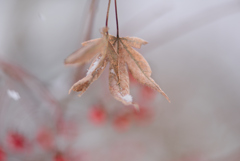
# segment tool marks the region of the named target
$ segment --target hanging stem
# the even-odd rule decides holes
[[[118,20],[117,7],[117,0],[115,0],[115,10],[116,20],[117,34],[117,39],[119,36],[119,29]]]
[[[109,0],[108,5],[107,13],[106,18],[106,27],[108,27],[108,22],[109,12],[110,8],[111,0]]]

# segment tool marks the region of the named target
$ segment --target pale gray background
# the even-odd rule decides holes
[[[71,75],[75,67],[64,67],[64,59],[79,47],[84,38],[84,17],[87,13],[88,1],[84,0],[0,0],[0,58],[4,60],[18,64],[40,80],[45,85],[64,108],[65,118],[74,118],[79,121],[81,134],[74,143],[75,148],[84,150],[91,154],[90,161],[106,160],[138,161],[240,161],[240,83],[240,76],[239,72],[240,66],[240,0],[118,0],[118,6],[120,29],[120,36],[136,36],[144,39],[150,43],[139,50],[146,58],[153,70],[153,77],[170,97],[172,104],[167,103],[160,94],[156,97],[159,101],[156,105],[156,116],[153,122],[147,126],[133,128],[125,133],[119,133],[112,129],[110,124],[96,128],[89,124],[85,117],[87,108],[93,102],[103,98],[101,90],[108,85],[102,80],[96,81],[81,99],[76,97],[68,103],[66,99],[68,90],[71,85]],[[107,0],[100,0],[98,6],[93,28],[92,38],[100,37],[99,31],[105,24],[105,17],[107,6]],[[109,21],[110,34],[116,34],[114,9],[112,4]],[[119,154],[111,155],[116,147],[120,149]],[[21,126],[21,130],[30,131],[35,129],[27,130],[28,126]],[[9,160],[21,160],[16,156]],[[106,79],[108,73],[104,74],[101,79]]]

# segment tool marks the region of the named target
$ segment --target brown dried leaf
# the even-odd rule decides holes
[[[114,47],[117,51],[118,52],[108,53],[110,58],[111,57],[117,57],[114,59],[115,58],[108,59],[110,60],[109,79],[109,89],[114,98],[126,105],[134,105],[137,109],[139,105],[132,103],[132,97],[129,93],[129,77],[127,67],[124,59],[124,55],[122,54],[123,50],[123,49],[122,45],[118,42],[114,42]],[[110,43],[109,47],[111,45]],[[110,55],[113,54],[115,55]]]
[[[102,54],[99,54],[94,60],[88,70],[87,75],[87,76],[77,82],[73,85],[69,91],[69,94],[73,89],[73,91],[82,92],[78,95],[80,96],[84,93],[93,82],[98,79],[104,70],[107,64],[107,60],[105,56],[104,58]]]
[[[133,105],[138,108],[137,104],[132,103],[132,97],[129,90],[129,78],[128,69],[132,74],[135,79],[139,82],[148,86],[156,90],[162,94],[170,102],[169,98],[167,96],[156,83],[151,77],[152,72],[150,67],[148,63],[141,54],[136,51],[132,47],[138,48],[142,47],[140,46],[148,43],[140,38],[132,37],[125,37],[121,38],[112,36],[107,34],[108,28],[103,28],[102,35],[104,36],[101,38],[87,41],[82,43],[83,47],[73,54],[69,56],[66,60],[65,64],[73,64],[77,63],[80,64],[88,61],[94,57],[97,53],[101,53],[95,58],[90,67],[86,77],[83,78],[73,85],[69,92],[72,90],[74,91],[81,92],[80,95],[84,93],[93,81],[97,80],[105,68],[107,63],[110,62],[109,71],[109,89],[114,98],[126,105]]]
[[[147,76],[145,77],[150,77],[152,73],[151,69],[148,63],[144,57],[137,51],[134,49],[130,47],[129,46],[128,44],[123,42],[124,50],[125,52],[124,53],[126,64],[127,62],[129,69],[131,65],[132,65],[136,66],[136,70],[141,70],[139,71],[141,72],[139,73],[135,73],[135,75],[143,74]],[[138,72],[140,72],[138,71],[136,71]]]
[[[108,50],[107,54],[108,54],[109,61],[113,69],[117,76],[118,79],[118,55],[114,49],[111,43],[108,43]]]
[[[89,62],[97,53],[103,53],[104,48],[108,45],[108,40],[106,34],[107,30],[108,32],[108,27],[107,29],[106,27],[102,29],[102,35],[103,37],[98,39],[90,40],[82,43],[83,45],[82,47],[69,56],[65,59],[65,65],[72,65],[74,64],[81,65],[81,64]]]
[[[81,96],[87,89],[93,81],[92,82],[92,77],[89,75],[85,77],[77,82],[70,88],[69,93],[69,95],[71,91],[81,92],[79,95]]]
[[[111,93],[114,97],[116,99],[126,105],[131,105],[132,103],[132,96],[128,94],[123,94],[122,90],[118,82],[118,78],[116,73],[115,73],[113,68],[112,65],[110,65],[109,70],[109,89]]]
[[[86,63],[92,59],[96,54],[101,52],[102,51],[104,47],[104,42],[102,41],[97,42],[99,41],[92,43],[86,46],[82,47],[75,52],[66,59],[65,62],[66,65],[72,64],[76,64],[80,65],[84,63]]]
[[[96,38],[98,39],[94,39],[86,41],[80,44],[83,46],[86,46],[93,43],[97,43],[103,39],[101,38]]]
[[[118,54],[119,52],[118,59],[118,69],[119,83],[119,87],[120,85],[122,95],[125,95],[129,94],[129,76],[128,71],[124,57],[125,57],[123,52],[124,52],[122,44],[121,45],[118,41],[118,43],[116,43],[117,49]]]
[[[142,55],[132,48],[126,42],[122,41],[121,42],[126,52],[124,52],[125,54],[125,60],[128,66],[128,68],[132,74],[135,79],[142,84],[146,85],[156,90],[160,93],[170,102],[170,100],[168,97],[154,80],[150,77],[152,72],[150,67],[148,63]]]
[[[108,41],[112,44],[117,40],[115,36],[109,34],[108,39]]]
[[[135,48],[141,48],[141,45],[144,45],[148,43],[148,42],[142,39],[135,37],[125,37],[120,39],[122,40],[122,41],[127,43],[129,45]]]

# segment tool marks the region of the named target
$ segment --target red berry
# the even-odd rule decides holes
[[[1,146],[0,149],[0,161],[5,161],[6,156],[5,152],[1,149]]]
[[[104,109],[102,107],[98,106],[94,106],[94,107],[90,109],[89,114],[89,118],[94,124],[99,125],[104,123],[106,119],[106,113]]]
[[[117,117],[114,121],[114,125],[117,129],[123,131],[121,130],[125,130],[129,128],[130,124],[130,119],[129,115],[125,114],[126,115],[121,115]]]
[[[60,154],[56,154],[55,159],[54,157],[54,161],[66,161],[62,155]]]
[[[154,99],[157,93],[156,91],[151,88],[147,86],[143,86],[141,89],[141,93],[140,91],[141,95],[141,98],[144,100],[148,100],[146,101],[153,100]]]
[[[8,137],[8,141],[11,147],[16,150],[21,150],[25,148],[26,141],[24,137],[24,136],[21,135],[21,134],[14,132],[15,133],[10,133]]]
[[[48,149],[52,147],[53,145],[53,137],[51,133],[49,133],[51,132],[45,129],[44,129],[40,131],[37,136],[37,140],[38,142],[43,148]]]

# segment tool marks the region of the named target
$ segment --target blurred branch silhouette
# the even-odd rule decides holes
[[[239,0],[233,0],[235,1],[226,2],[219,4],[216,5],[200,11],[189,17],[179,23],[175,24],[173,24],[160,31],[159,30],[158,36],[155,35],[148,38],[147,37],[148,41],[153,42],[144,48],[144,52],[147,51],[149,53],[156,48],[160,46],[165,44],[193,31],[197,30],[197,29],[214,22],[223,19],[223,18],[240,12],[240,4]]]

